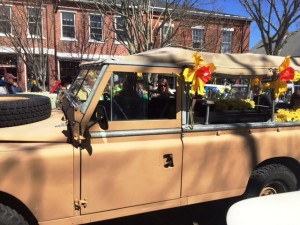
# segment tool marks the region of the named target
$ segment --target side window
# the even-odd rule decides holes
[[[117,72],[113,73],[109,82],[106,86],[102,97],[100,103],[105,106],[108,115],[109,121],[143,120],[160,119],[176,119],[176,76],[168,74],[159,74]]]

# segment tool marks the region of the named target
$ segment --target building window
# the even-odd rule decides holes
[[[1,23],[0,29],[0,33],[4,34],[8,34],[12,33],[11,20],[11,8],[6,6],[0,6],[0,25]]]
[[[231,53],[232,51],[232,34],[233,30],[231,29],[224,29],[222,32],[222,40],[221,53]]]
[[[42,16],[41,9],[39,8],[28,8],[28,27],[29,35],[32,36],[37,36],[42,37],[43,33],[42,32]]]
[[[125,21],[123,17],[115,17],[115,21],[116,39],[117,41],[121,41],[126,42],[125,24]]]
[[[75,37],[75,13],[69,12],[62,12],[62,37],[65,38],[70,39],[74,39]]]
[[[169,44],[171,43],[171,39],[173,34],[173,24],[169,24],[167,23],[165,24],[164,24],[161,30],[161,43],[164,43],[165,46],[165,44]]]
[[[66,82],[66,81],[70,83],[75,79],[79,72],[79,67],[80,61],[75,61],[77,60],[71,61],[65,60],[60,60],[59,62],[60,74],[60,78],[62,82]]]
[[[103,40],[103,36],[102,32],[103,26],[102,16],[100,15],[96,15],[92,14],[91,16],[90,14],[90,40],[98,41],[102,41]]]
[[[202,50],[204,47],[204,30],[203,28],[195,27],[193,28],[192,29],[192,40],[193,48]]]

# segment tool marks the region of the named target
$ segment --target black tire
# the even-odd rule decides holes
[[[8,127],[22,125],[31,123],[43,120],[49,118],[51,114],[51,102],[49,97],[40,95],[20,94],[15,95],[0,95],[0,127]]]
[[[29,225],[27,221],[19,214],[14,210],[9,207],[2,204],[0,204],[0,225]]]
[[[259,168],[254,171],[251,175],[244,197],[247,198],[262,196],[267,195],[283,193],[287,192],[296,191],[298,186],[298,182],[296,177],[294,173],[290,169],[283,165],[279,164],[271,164]]]

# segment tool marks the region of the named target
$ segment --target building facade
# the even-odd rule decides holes
[[[123,17],[115,15],[114,22],[102,14],[94,7],[89,4],[79,4],[80,1],[42,1],[38,4],[29,0],[25,1],[8,0],[0,2],[0,79],[7,71],[17,76],[20,85],[25,92],[30,89],[31,81],[37,79],[41,86],[43,83],[49,92],[58,82],[69,83],[75,78],[79,69],[79,65],[81,61],[104,59],[113,55],[126,55],[130,54],[127,48],[118,40],[126,32],[121,25]],[[169,30],[175,30],[179,25],[179,21],[174,20],[166,26],[162,26],[156,34],[161,39],[152,47],[174,46],[183,47],[201,51],[227,53],[243,53],[249,51],[249,39],[251,19],[243,17],[218,13],[212,14],[204,20],[203,15],[208,12],[202,11],[190,11],[188,21],[185,26],[181,26],[167,42],[162,43],[163,38],[171,34]],[[155,16],[151,24],[159,24],[160,16]],[[115,31],[109,30],[109,26],[114,27]]]

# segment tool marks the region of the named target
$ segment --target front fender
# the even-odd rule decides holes
[[[66,143],[16,143],[2,142],[0,145],[0,191],[13,196],[21,201],[25,205],[39,221],[56,219],[60,218],[69,217],[74,214],[73,199],[73,180],[74,175],[73,170],[73,146]]]

